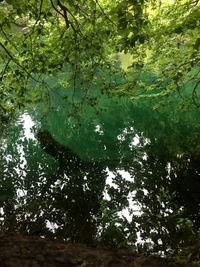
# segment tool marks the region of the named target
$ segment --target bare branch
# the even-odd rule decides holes
[[[68,9],[58,0],[58,5],[61,9],[63,11],[63,15],[61,16],[63,16],[65,20],[67,30],[69,27],[69,21],[67,15]]]

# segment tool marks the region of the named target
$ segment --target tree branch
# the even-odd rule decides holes
[[[61,9],[63,12],[63,14],[60,12],[54,4],[52,0],[50,0],[51,2],[51,4],[54,10],[60,15],[64,18],[66,24],[66,28],[69,29],[69,21],[67,15],[67,9],[65,8],[64,7],[60,2],[61,1],[58,1],[58,5]]]

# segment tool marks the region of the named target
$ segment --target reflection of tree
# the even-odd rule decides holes
[[[198,233],[200,217],[199,180],[199,168],[198,149],[193,145],[199,142],[198,135],[193,135],[182,119],[179,123],[173,123],[165,113],[161,114],[145,108],[133,107],[125,113],[117,112],[117,108],[112,105],[107,113],[103,114],[100,122],[87,118],[87,123],[80,124],[78,128],[68,125],[69,139],[64,141],[65,131],[63,133],[62,145],[53,136],[60,136],[52,130],[52,135],[46,131],[41,131],[37,133],[38,140],[22,140],[26,162],[25,166],[21,166],[22,175],[15,171],[20,162],[20,152],[8,145],[7,152],[2,153],[1,168],[0,193],[6,191],[6,197],[0,200],[5,212],[2,216],[5,220],[1,223],[1,229],[10,229],[14,224],[14,230],[31,234],[43,236],[51,236],[76,242],[92,243],[96,238],[106,244],[118,245],[127,241],[132,245],[135,240],[135,232],[140,231],[141,236],[145,241],[150,239],[152,243],[150,250],[157,252],[162,250],[169,252],[179,250],[179,247],[186,246],[198,237]],[[128,205],[128,195],[141,209],[141,214],[135,214],[132,210],[132,223],[118,214]],[[114,173],[113,184],[105,185],[107,167]],[[120,174],[119,169],[131,173],[132,180],[126,181]],[[19,134],[12,130],[13,137],[7,137],[7,144],[14,144]],[[19,188],[26,193],[20,199],[16,193]],[[9,166],[5,159],[9,154],[13,156]],[[104,188],[108,198],[102,201]],[[137,137],[137,144],[133,144],[133,139]],[[100,132],[94,130],[99,124]],[[199,124],[195,124],[195,128],[197,133]],[[119,115],[113,118],[114,113]],[[12,207],[7,204],[12,203]],[[51,222],[50,230],[48,226]]]
[[[146,157],[140,161],[140,165],[136,166],[132,171],[135,176],[135,181],[134,186],[136,189],[136,194],[134,198],[141,206],[141,215],[134,216],[133,219],[138,225],[138,229],[141,233],[141,237],[146,241],[148,236],[153,241],[152,246],[147,248],[154,252],[165,251],[176,253],[182,248],[185,247],[190,246],[198,236],[200,212],[200,199],[199,195],[200,189],[200,179],[199,181],[200,166],[198,158],[193,155],[188,155],[187,158],[176,155],[170,154],[169,150],[163,148],[162,144],[159,144],[159,150],[155,151],[156,144],[147,145],[145,149]]]
[[[4,220],[2,221],[1,222],[2,230],[5,231],[9,231],[13,232],[15,230],[16,224],[16,216],[15,205],[16,201],[15,198],[16,198],[14,185],[9,177],[7,177],[7,179],[3,181],[0,187],[0,207],[3,207],[3,212],[0,213],[1,221],[3,216]]]
[[[44,236],[51,236],[76,242],[80,242],[90,244],[94,242],[97,232],[97,221],[101,215],[100,208],[107,174],[106,167],[101,163],[93,160],[87,161],[82,160],[78,155],[66,147],[60,144],[47,132],[39,132],[37,136],[40,143],[39,147],[34,140],[18,140],[17,144],[22,143],[25,154],[25,158],[26,162],[25,166],[20,165],[20,153],[17,149],[13,139],[17,140],[18,133],[14,132],[9,136],[7,148],[2,152],[1,157],[0,201],[0,206],[3,210],[0,223],[2,231],[14,231],[29,234]],[[53,225],[49,230],[48,222]],[[17,196],[18,190],[22,196]],[[11,157],[10,162],[5,159]]]
[[[59,227],[58,232],[61,236],[69,239],[74,242],[92,243],[96,233],[96,224],[104,189],[106,176],[105,166],[101,166],[99,162],[92,161],[88,162],[84,162],[81,158],[68,148],[60,144],[47,132],[38,132],[37,136],[44,151],[59,160],[59,170],[57,178],[57,184],[51,196],[54,202],[53,206],[57,214],[59,213],[58,218],[53,218]],[[55,216],[52,211],[51,217]]]
[[[172,170],[170,176],[172,180],[171,189],[171,193],[174,193],[174,197],[173,201],[178,205],[183,207],[183,215],[188,218],[193,222],[195,229],[199,229],[200,225],[200,219],[199,221],[200,215],[200,156],[198,155],[190,154],[182,158],[178,159],[177,158],[177,162],[172,162]]]
[[[16,158],[13,162],[9,156],[8,155],[6,159],[4,152],[5,152],[5,144],[2,140],[1,144],[0,149],[0,227],[1,231],[5,232],[9,231],[13,232],[16,228],[16,192],[17,180],[16,182],[15,178],[17,175],[16,169],[14,168],[16,165]],[[9,142],[7,145],[8,149],[9,147]]]

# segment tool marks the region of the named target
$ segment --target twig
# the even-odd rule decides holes
[[[117,24],[112,21],[104,11],[100,4],[99,4],[98,0],[94,0],[95,2],[99,7],[103,14],[107,19],[108,20],[114,25],[117,26]]]
[[[0,42],[0,46],[4,49],[6,53],[13,62],[23,70],[25,71],[23,72],[26,72],[30,78],[31,78],[35,81],[38,82],[26,69],[25,67],[24,67],[16,61],[16,60],[7,49],[2,43],[3,42]]]
[[[3,34],[7,40],[7,41],[11,43],[14,48],[19,52],[19,51],[16,45],[12,42],[10,38],[8,38],[8,37],[2,26],[1,25],[1,30]]]
[[[30,33],[25,37],[23,43],[25,42],[27,38],[31,36],[34,32],[35,28],[37,24],[40,19],[42,10],[43,0],[40,1],[39,13],[37,18],[32,28]]]

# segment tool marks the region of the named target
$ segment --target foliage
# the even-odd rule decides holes
[[[101,90],[110,90],[115,94],[120,94],[123,90],[123,94],[135,97],[135,94],[144,94],[143,90],[137,92],[138,85],[142,85],[137,74],[149,70],[157,74],[156,81],[148,91],[159,89],[161,94],[167,95],[175,90],[179,91],[181,97],[185,98],[184,92],[179,90],[186,81],[192,81],[193,87],[187,94],[188,101],[198,106],[199,74],[198,69],[199,47],[198,43],[199,30],[198,23],[199,5],[198,1],[137,1],[133,2],[125,0],[120,2],[100,1],[50,1],[44,0],[27,2],[22,0],[16,4],[15,1],[1,1],[0,7],[1,17],[0,25],[1,29],[1,112],[2,121],[6,122],[18,108],[26,107],[32,102],[48,97],[53,86],[47,80],[50,76],[54,76],[59,73],[56,87],[61,86],[71,93],[72,103],[75,94],[83,91],[83,101],[88,101],[92,106],[95,100],[90,98],[91,87],[101,77]],[[128,77],[120,86],[120,92],[115,87],[116,81],[115,72],[123,72],[118,63],[121,56],[119,52],[129,53],[132,57],[132,63]],[[163,81],[172,81],[163,88]],[[111,79],[105,79],[109,75]]]
[[[101,244],[114,247],[133,247],[139,251],[156,254],[175,255],[183,255],[187,259],[200,260],[191,251],[198,247],[200,214],[199,183],[200,167],[199,78],[199,14],[200,10],[199,1],[190,0],[158,1],[151,0],[137,1],[109,1],[105,0],[69,1],[59,0],[21,1],[5,0],[0,2],[0,51],[1,55],[0,68],[1,73],[0,90],[1,155],[0,162],[1,169],[0,184],[0,231],[11,231],[51,237],[90,244]],[[54,144],[50,152],[38,139],[30,139],[24,134],[22,114],[29,114],[35,123],[34,133],[47,132],[46,141]],[[127,58],[131,62],[128,68],[124,62]],[[129,219],[123,215],[124,210],[128,210]],[[130,175],[129,180],[123,173]]]

